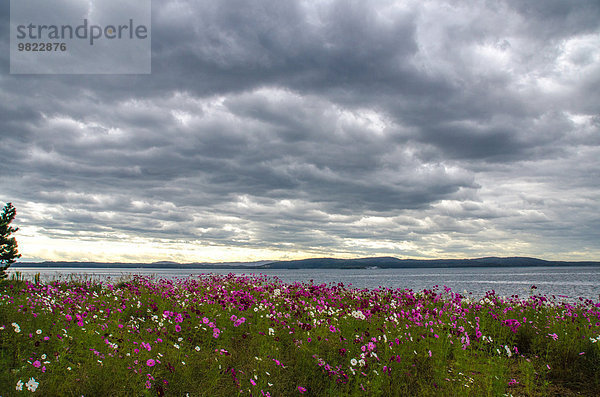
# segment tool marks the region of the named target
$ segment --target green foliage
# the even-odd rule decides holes
[[[10,236],[19,229],[11,226],[10,225],[16,215],[16,210],[11,203],[7,203],[4,207],[0,216],[0,280],[7,278],[7,269],[21,256],[18,252],[16,239]]]

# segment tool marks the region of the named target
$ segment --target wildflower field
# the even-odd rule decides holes
[[[0,396],[40,395],[47,396],[242,396],[539,396],[600,395],[600,303],[582,299],[573,304],[542,296],[500,298],[492,291],[480,299],[469,298],[442,286],[418,292],[400,289],[357,290],[340,285],[288,284],[264,276],[208,275],[184,279],[134,278],[113,284],[81,280],[38,283],[15,279],[0,283]]]

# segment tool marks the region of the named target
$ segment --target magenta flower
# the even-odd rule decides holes
[[[41,362],[38,360],[37,360],[33,362],[32,365],[37,368],[39,368],[41,366]]]
[[[148,367],[153,367],[156,363],[154,359],[148,359],[146,363]]]
[[[181,330],[181,326],[178,325],[178,323],[175,327],[175,331],[178,332],[182,331]]]
[[[307,389],[301,386],[298,386],[298,390],[301,394],[305,393]]]

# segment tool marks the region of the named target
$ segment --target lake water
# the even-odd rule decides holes
[[[498,295],[505,296],[517,295],[525,297],[530,295],[532,285],[536,285],[535,294],[588,298],[598,301],[600,297],[600,267],[553,267],[501,268],[497,267],[481,268],[439,268],[417,269],[355,269],[351,270],[335,269],[292,269],[270,270],[242,269],[237,270],[187,269],[146,269],[86,268],[27,268],[12,265],[10,272],[19,271],[29,279],[39,272],[42,280],[65,279],[72,274],[80,275],[100,280],[116,279],[133,274],[152,275],[169,278],[195,276],[208,273],[223,274],[233,273],[238,274],[249,274],[254,273],[277,277],[285,282],[307,282],[311,280],[315,283],[339,283],[356,288],[374,288],[381,287],[410,289],[418,291],[438,285],[441,289],[446,286],[464,294],[465,290],[471,293],[473,297],[482,297],[487,291],[495,290]]]

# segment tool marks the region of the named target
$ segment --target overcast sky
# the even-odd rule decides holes
[[[12,202],[17,209],[17,239],[24,260],[173,261],[219,261],[299,258],[320,256],[353,257],[387,255],[405,258],[528,256],[561,260],[600,260],[600,1],[305,1],[161,0],[152,3],[152,75],[9,75],[9,6],[3,0],[0,10],[0,202]]]

